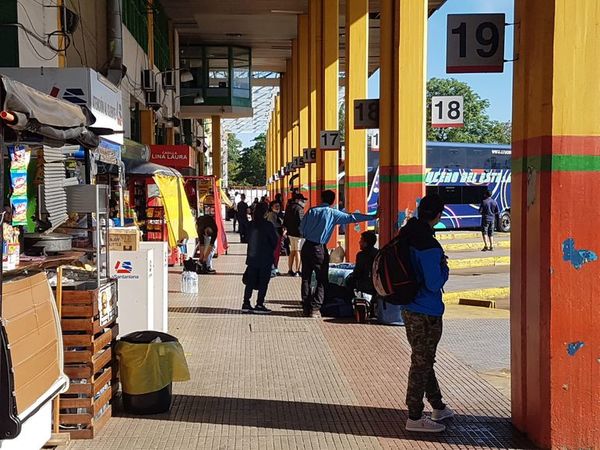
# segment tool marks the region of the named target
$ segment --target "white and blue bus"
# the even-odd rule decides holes
[[[499,206],[500,214],[498,229],[507,233],[511,229],[511,149],[510,145],[452,143],[444,142],[428,142],[426,148],[426,172],[425,176],[426,192],[440,194],[446,205],[442,220],[437,228],[448,229],[473,228],[480,226],[481,218],[478,210],[485,191],[489,190]],[[368,205],[370,213],[376,211],[379,197],[379,154],[375,151],[369,151],[369,190]]]

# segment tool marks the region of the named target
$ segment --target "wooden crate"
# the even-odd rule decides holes
[[[68,391],[60,396],[60,424],[69,427],[63,430],[70,433],[72,439],[92,439],[106,423],[112,414],[111,402],[114,391],[114,373],[110,356],[111,349],[107,348],[95,362],[101,368],[95,373],[91,372],[98,368],[88,364],[73,364],[65,365],[65,371],[71,379],[71,384]]]
[[[84,331],[94,334],[100,332],[103,327],[106,327],[115,322],[117,315],[117,293],[116,282],[112,281],[98,289],[90,290],[63,290],[61,317],[64,331]]]
[[[111,400],[118,384],[114,362],[113,345],[118,334],[118,326],[115,322],[116,318],[116,301],[110,304],[108,309],[114,308],[114,313],[107,319],[105,302],[103,317],[101,310],[103,303],[98,300],[107,287],[90,291],[63,291],[63,300],[61,318],[63,333],[63,343],[65,351],[64,371],[71,381],[69,390],[60,396],[60,424],[64,427],[63,431],[70,433],[71,439],[92,439],[112,416]]]

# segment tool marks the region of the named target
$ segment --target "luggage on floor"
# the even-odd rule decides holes
[[[370,294],[356,290],[354,291],[355,295],[353,299],[354,317],[357,323],[366,323],[370,319],[375,317],[374,306],[374,297]]]
[[[402,311],[402,306],[389,303],[379,297],[376,301],[378,306],[376,307],[377,313],[377,319],[378,323],[399,326],[403,326],[404,324],[401,313]]]
[[[321,315],[325,317],[343,318],[352,317],[354,313],[353,308],[353,295],[352,291],[344,287],[329,282],[325,289],[325,297],[322,305],[320,309]]]
[[[349,301],[345,298],[341,298],[340,297],[327,299],[320,308],[321,317],[346,318],[353,317],[354,313],[352,301]]]

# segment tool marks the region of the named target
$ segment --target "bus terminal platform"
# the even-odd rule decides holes
[[[104,430],[93,441],[71,441],[69,449],[147,450],[152,449],[444,449],[524,449],[535,448],[511,426],[509,393],[493,387],[480,373],[500,355],[508,354],[508,311],[497,317],[487,313],[470,319],[467,313],[449,307],[446,331],[439,348],[436,369],[445,400],[458,415],[446,423],[448,430],[438,435],[417,434],[403,430],[407,415],[404,399],[411,352],[403,328],[330,319],[302,318],[300,303],[300,279],[284,276],[272,279],[266,303],[274,312],[270,315],[246,315],[241,313],[245,246],[239,243],[239,235],[229,234],[230,250],[215,261],[216,275],[199,276],[199,295],[179,293],[180,268],[170,268],[170,333],[178,337],[184,348],[192,377],[191,381],[173,384],[173,403],[170,413],[150,416],[131,416],[117,410]],[[485,346],[469,336],[495,334]],[[285,262],[283,257],[279,269],[285,274]],[[475,355],[476,362],[469,360],[468,354]],[[507,336],[504,343],[498,336]]]

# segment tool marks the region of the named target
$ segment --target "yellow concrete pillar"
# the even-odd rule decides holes
[[[354,130],[354,123],[355,110],[354,105],[355,100],[367,98],[368,67],[369,0],[346,0],[345,28],[346,32],[345,61],[345,184],[345,204],[347,211],[352,212],[356,211],[365,212],[367,208],[367,165],[366,142],[366,130]],[[359,227],[347,227],[345,236],[346,244],[346,257],[347,261],[353,261],[359,250],[360,233],[366,229],[366,223]]]
[[[299,131],[299,78],[298,74],[299,51],[298,39],[293,39],[292,44],[291,75],[292,107],[292,149],[289,161],[293,163],[295,157],[300,156],[299,145],[300,134]],[[299,187],[299,181],[298,172],[295,172],[290,176],[294,178],[293,185],[294,188]]]
[[[155,124],[155,112],[152,110],[142,110],[140,113],[141,143],[148,145],[154,145],[156,142],[155,133],[156,135]],[[147,52],[149,63],[148,69],[152,70],[154,67],[154,14],[152,6],[154,0],[150,0],[148,3],[148,7],[146,11],[147,19],[147,34],[148,38],[147,40],[148,48]]]
[[[589,200],[600,197],[600,122],[596,112],[600,97],[600,43],[597,36],[600,23],[600,3],[596,0],[521,0],[515,2],[515,53],[518,57],[514,64],[512,169],[511,322],[512,422],[541,448],[564,449],[600,449],[600,332],[598,327],[600,286],[595,282],[600,276],[598,229],[600,213],[595,207],[589,208]]]
[[[286,116],[287,144],[284,165],[286,165],[291,162],[293,158],[294,140],[294,122],[293,107],[294,103],[293,86],[293,64],[292,59],[288,59],[286,63]],[[290,191],[290,181],[293,174],[291,173],[286,176],[286,199]]]
[[[278,174],[281,166],[281,143],[282,139],[281,134],[281,110],[280,112],[281,104],[281,90],[280,93],[275,99],[275,113],[274,120],[276,129],[275,142],[275,159],[274,172]],[[282,193],[282,185],[281,180],[277,181],[275,188],[276,193]],[[282,80],[280,80],[280,85],[281,87]]]
[[[147,145],[153,145],[156,143],[155,138],[155,114],[153,110],[140,110],[140,133],[141,143]]]
[[[297,156],[303,156],[303,150],[309,146],[309,47],[309,23],[308,15],[301,15],[298,19],[298,64],[297,68],[298,90],[299,128],[299,152]],[[300,190],[306,196],[308,196],[309,175],[308,170],[308,165],[304,168],[300,169]]]
[[[221,157],[221,116],[211,116],[212,126],[212,155],[213,175],[215,176],[218,186],[220,186],[222,176]]]
[[[319,141],[319,133],[321,129],[321,102],[320,98],[322,89],[321,82],[321,54],[322,32],[321,17],[322,19],[322,0],[309,0],[309,61],[308,65],[309,77],[309,84],[308,88],[309,92],[309,144],[310,148],[317,148]],[[309,178],[309,204],[311,207],[317,205],[319,201],[318,190],[318,175],[322,162],[317,159],[317,163],[313,163],[308,166]]]
[[[166,144],[169,145],[175,145],[175,132],[174,128],[170,127],[168,128],[166,128]]]
[[[339,130],[338,103],[339,81],[339,0],[324,0],[322,4],[322,60],[321,64],[322,80],[321,102],[322,130]],[[319,186],[320,190],[333,190],[338,196],[338,185],[339,151],[322,151],[318,150],[317,157],[321,162],[321,167]],[[337,230],[333,234],[328,246],[331,248],[337,246]]]
[[[424,175],[426,122],[425,113],[427,22],[428,0],[381,0],[381,61],[380,106],[380,208],[384,213],[380,218],[380,243],[386,243],[393,237],[406,218],[412,216],[420,199],[424,193]]]
[[[153,70],[154,64],[154,4],[154,0],[149,0],[145,3],[147,3],[146,14],[147,12],[147,52],[149,63],[149,69]]]
[[[279,162],[279,169],[285,166],[287,157],[288,137],[287,109],[288,97],[287,87],[289,75],[283,74],[281,82],[281,92],[279,108],[280,114],[280,146],[279,153],[280,157]],[[280,174],[280,192],[285,199],[287,195],[287,177]]]

